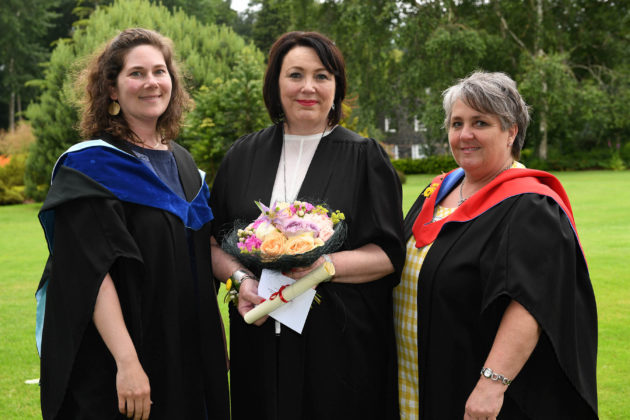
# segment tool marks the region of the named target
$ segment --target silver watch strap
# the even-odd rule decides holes
[[[250,274],[245,271],[241,269],[237,269],[239,270],[234,271],[230,277],[234,283],[239,284],[246,278],[251,276]]]
[[[484,377],[494,381],[497,381],[501,383],[506,386],[511,384],[512,380],[509,379],[502,375],[495,372],[490,368],[483,367],[481,370],[480,374]]]

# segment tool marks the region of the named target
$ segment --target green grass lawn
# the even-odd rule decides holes
[[[0,206],[0,419],[40,419],[39,402],[39,385],[26,385],[25,380],[39,378],[39,361],[34,338],[35,320],[35,306],[34,293],[39,281],[47,253],[44,236],[37,220],[38,204]]]
[[[598,386],[600,415],[601,419],[626,419],[630,410],[630,384],[627,380],[630,375],[630,262],[630,171],[618,172],[598,172],[557,173],[570,196],[582,244],[585,250],[598,303],[599,325]],[[39,377],[39,362],[34,340],[35,304],[34,295],[47,253],[44,237],[36,217],[39,204],[0,207],[0,419],[28,420],[41,418],[39,411],[39,387],[24,382]],[[429,175],[413,175],[407,177],[407,182],[403,187],[403,207],[405,212],[433,176]]]

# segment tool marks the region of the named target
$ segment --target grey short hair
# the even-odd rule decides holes
[[[453,105],[458,99],[470,107],[485,114],[497,115],[501,122],[501,126],[504,131],[510,128],[513,124],[517,124],[518,132],[512,146],[512,156],[516,159],[520,158],[520,153],[524,143],[526,131],[530,121],[529,108],[519,93],[515,81],[506,74],[501,72],[492,72],[476,71],[465,78],[459,80],[457,84],[450,87],[443,92],[443,106],[445,113],[444,127],[449,130]]]

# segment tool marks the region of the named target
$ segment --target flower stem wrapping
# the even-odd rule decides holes
[[[252,324],[264,316],[268,315],[276,309],[285,304],[284,300],[289,302],[306,291],[322,282],[329,280],[335,273],[334,265],[330,262],[324,262],[324,263],[306,275],[302,278],[281,291],[283,299],[278,296],[266,300],[245,314],[244,319],[248,324]]]

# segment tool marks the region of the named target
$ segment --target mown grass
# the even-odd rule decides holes
[[[599,324],[598,385],[600,415],[601,419],[625,419],[630,411],[630,384],[627,380],[630,375],[630,265],[630,171],[618,172],[593,172],[556,173],[570,196],[581,241],[587,257],[598,304]],[[36,216],[39,204],[0,207],[0,419],[40,419],[38,385],[25,385],[24,380],[37,378],[39,374],[39,362],[34,340],[35,306],[34,294],[47,253],[43,235]],[[429,175],[410,175],[403,187],[403,207],[405,212],[433,176]]]
[[[0,389],[0,419],[41,419],[39,408],[39,386],[25,384],[25,380],[39,378],[39,361],[34,338],[35,320],[35,302],[34,295],[46,258],[47,250],[43,234],[37,220],[38,204],[0,206]]]

